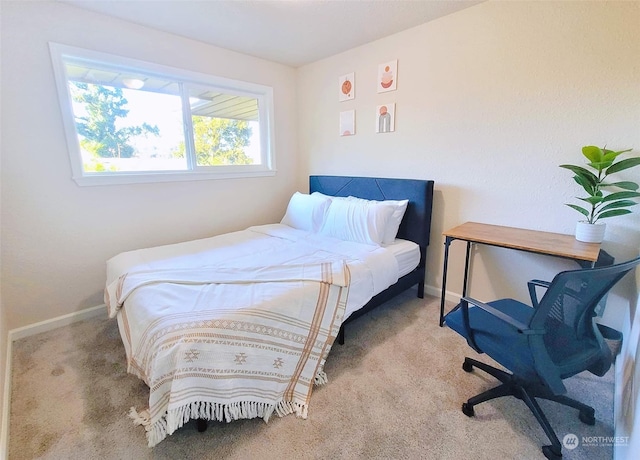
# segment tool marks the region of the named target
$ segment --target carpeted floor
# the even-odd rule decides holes
[[[211,424],[206,432],[198,433],[192,421],[151,450],[147,446],[143,427],[133,425],[127,414],[130,407],[145,408],[148,390],[142,381],[126,373],[125,355],[115,320],[95,318],[14,342],[9,460],[36,459],[326,459],[542,459],[541,446],[549,442],[525,404],[514,398],[502,398],[476,406],[476,417],[468,418],[460,410],[462,401],[496,384],[493,378],[481,372],[465,373],[460,366],[465,356],[478,357],[455,332],[437,325],[439,300],[435,298],[416,299],[413,289],[355,321],[347,330],[345,346],[334,345],[325,368],[330,382],[314,390],[307,420],[273,416],[267,425],[260,419]],[[570,395],[596,407],[596,426],[586,426],[579,421],[576,411],[545,401],[540,402],[560,440],[570,432],[581,438],[613,436],[613,369],[603,379],[585,373],[566,380]],[[562,450],[566,459],[612,459],[613,448],[597,444]],[[492,363],[485,355],[478,359]]]

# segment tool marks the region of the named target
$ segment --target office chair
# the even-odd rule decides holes
[[[604,375],[611,366],[613,358],[594,321],[594,311],[600,299],[627,273],[640,264],[639,257],[631,261],[606,267],[567,271],[557,274],[551,283],[532,279],[528,284],[532,307],[510,298],[484,303],[466,296],[445,318],[446,325],[464,337],[472,348],[479,353],[485,353],[509,371],[503,371],[476,360],[466,357],[462,366],[464,371],[471,372],[475,366],[497,378],[502,384],[471,398],[461,406],[463,413],[470,417],[474,415],[474,406],[486,401],[505,396],[514,396],[524,402],[535,416],[551,443],[541,448],[547,459],[560,459],[562,455],[560,442],[535,398],[547,399],[579,410],[579,420],[588,425],[595,425],[595,411],[591,407],[564,395],[567,391],[562,380],[586,370],[598,376]],[[545,293],[538,303],[536,287],[547,288]]]

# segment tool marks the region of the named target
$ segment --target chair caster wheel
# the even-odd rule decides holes
[[[547,445],[542,447],[542,451],[545,457],[550,460],[558,460],[562,459],[562,454],[561,452],[557,453],[551,445]]]
[[[208,425],[208,421],[204,419],[198,419],[196,420],[197,430],[199,432],[203,432],[207,430]]]
[[[462,368],[465,372],[472,372],[473,368],[473,365],[469,362],[466,359],[463,363]]]
[[[581,421],[586,424],[591,426],[595,425],[595,415],[593,411],[589,411],[585,412],[584,411],[580,411],[579,416],[580,421]]]
[[[462,406],[462,411],[465,415],[469,417],[473,417],[475,414],[473,406],[468,404],[469,403],[463,403]]]

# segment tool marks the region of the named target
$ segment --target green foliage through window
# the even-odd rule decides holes
[[[234,120],[201,116],[192,116],[192,122],[197,166],[246,165],[253,163],[253,159],[247,156],[244,149],[249,145],[252,130],[247,121]],[[183,141],[175,153],[176,157],[181,158],[185,156],[185,145]]]
[[[129,140],[133,137],[145,134],[159,135],[158,127],[143,123],[138,126],[116,127],[116,121],[120,118],[126,118],[129,111],[126,107],[128,101],[124,98],[122,89],[106,87],[101,85],[72,82],[70,86],[72,97],[75,102],[82,104],[87,114],[86,116],[76,116],[77,132],[83,137],[80,141],[81,147],[98,157],[107,158],[131,158],[135,152],[133,147],[129,144]]]

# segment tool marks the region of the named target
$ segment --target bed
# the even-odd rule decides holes
[[[267,421],[273,413],[281,416],[293,413],[306,419],[313,386],[328,382],[323,368],[334,340],[344,343],[345,325],[409,287],[417,286],[417,296],[424,294],[426,252],[429,240],[434,181],[336,176],[310,176],[308,194],[294,193],[281,223],[251,227],[241,231],[193,241],[120,253],[108,261],[105,300],[110,316],[116,318],[127,356],[128,371],[143,380],[150,388],[149,408],[131,409],[133,421],[145,427],[150,448],[192,419],[227,421],[259,417]]]
[[[423,299],[426,270],[426,257],[430,236],[434,181],[426,180],[382,178],[312,175],[309,181],[310,192],[317,192],[332,196],[343,197],[354,196],[372,200],[397,200],[408,199],[408,204],[397,233],[397,238],[413,242],[418,246],[420,255],[417,266],[408,273],[400,277],[397,282],[381,292],[376,294],[361,308],[346,318],[342,326],[337,340],[340,344],[344,344],[345,336],[345,325],[409,288],[417,285],[417,296]]]

